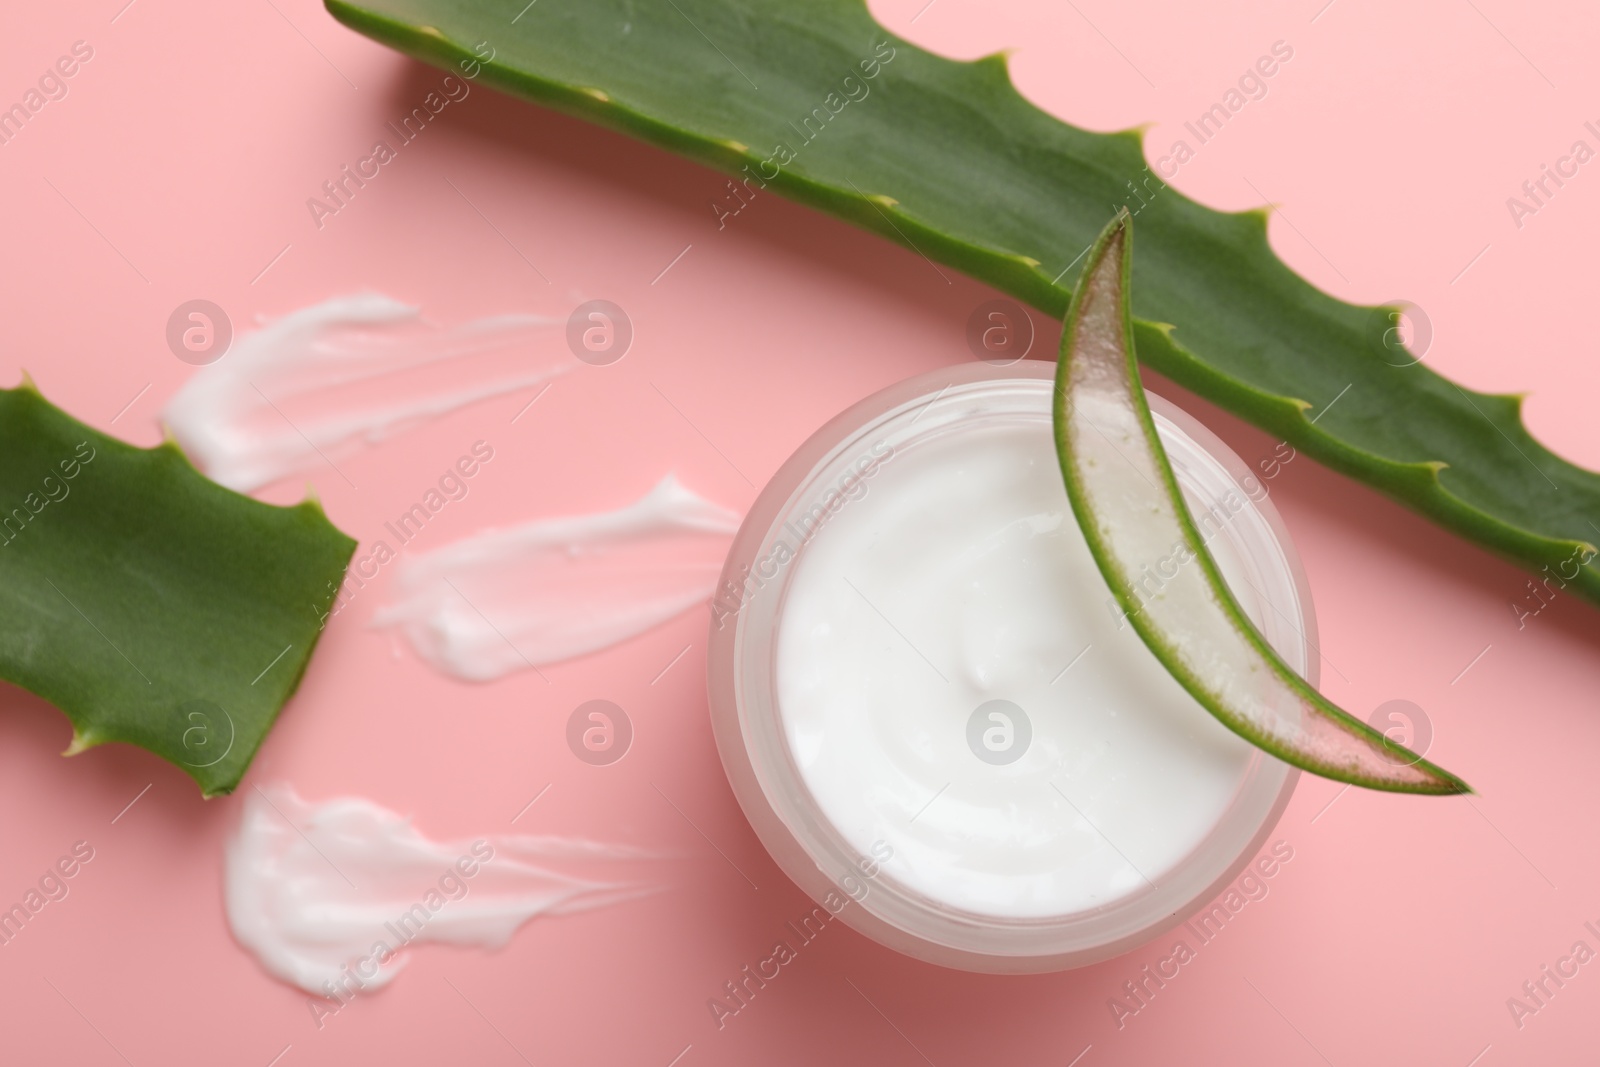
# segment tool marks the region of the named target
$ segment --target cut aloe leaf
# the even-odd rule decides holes
[[[1600,476],[1556,457],[1529,433],[1521,418],[1522,396],[1479,393],[1442,377],[1396,344],[1395,308],[1353,306],[1319,291],[1284,265],[1268,246],[1266,210],[1216,213],[1165,184],[1178,152],[1170,141],[1147,152],[1139,130],[1100,135],[1059,122],[1017,93],[1004,54],[962,63],[931,54],[882,29],[861,0],[583,0],[531,3],[500,0],[324,0],[335,17],[362,33],[467,78],[609,126],[734,175],[704,206],[709,229],[744,225],[742,204],[767,189],[817,207],[981,279],[1056,318],[1068,307],[1070,275],[1114,204],[1126,204],[1139,215],[1141,250],[1134,328],[1144,364],[1333,468],[1366,483],[1561,587],[1600,603]]]
[[[75,728],[69,755],[109,741],[134,743],[170,761],[192,777],[206,796],[229,793],[237,786],[270,727],[301,680],[355,543],[332,525],[314,499],[292,507],[273,507],[223,488],[201,476],[172,441],[143,450],[98,432],[54,407],[26,380],[18,388],[0,391],[0,677],[41,696],[65,712]]]
[[[1054,402],[1055,438],[1070,501],[1097,564],[1131,625],[1159,660],[1195,699],[1230,729],[1278,758],[1318,775],[1374,789],[1437,795],[1471,792],[1465,782],[1392,741],[1323,698],[1277,655],[1248,619],[1226,585],[1193,520],[1158,437],[1139,377],[1130,313],[1131,217],[1123,210],[1092,246],[1065,321]],[[1157,561],[1171,560],[1179,545],[1177,575],[1155,574]]]

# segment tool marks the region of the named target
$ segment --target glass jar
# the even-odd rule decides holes
[[[1185,795],[1182,774],[1152,778],[1151,759],[1126,732],[1145,706],[1069,709],[1070,694],[1034,687],[1052,703],[1031,718],[1033,765],[984,754],[962,700],[1006,694],[962,689],[962,678],[927,705],[928,727],[865,722],[877,713],[905,715],[880,703],[818,732],[815,715],[801,727],[797,689],[786,716],[783,673],[830,666],[806,663],[794,642],[782,656],[787,610],[817,629],[817,612],[791,604],[798,578],[835,530],[871,531],[873,516],[918,455],[936,463],[995,433],[1028,440],[1032,465],[1047,462],[1054,365],[1029,361],[1005,368],[979,363],[924,374],[867,397],[824,425],[780,468],[752,506],[732,546],[713,605],[709,652],[709,701],[716,742],[733,790],[758,836],[783,871],[826,910],[884,946],[942,965],[987,973],[1026,973],[1066,969],[1120,955],[1181,922],[1220,893],[1258,851],[1288,802],[1299,772],[1228,733],[1184,692],[1156,725],[1180,721],[1231,753],[1227,780],[1201,798]],[[1315,619],[1302,566],[1262,482],[1220,439],[1173,405],[1153,395],[1148,397],[1164,446],[1196,518],[1221,515],[1209,544],[1241,605],[1281,656],[1315,686],[1317,678]],[[1116,861],[1092,840],[1088,846],[1112,880],[1052,911],[1050,893],[1076,881],[1047,851],[1007,851],[1031,847],[1011,817],[1052,818],[1053,804],[1084,840],[1101,825],[1120,827],[1118,841],[1099,835],[1123,858],[1140,856],[1140,828],[1199,820],[1177,844],[1164,839],[1156,867],[1111,878]],[[969,784],[999,812],[991,819],[968,797],[967,823],[911,815],[903,763],[932,785],[942,773]],[[1070,800],[1073,778],[1048,762],[1081,751],[1092,735],[1096,749],[1094,802]],[[1171,680],[1141,645],[1111,662],[1089,660],[1090,670],[1154,671]],[[891,760],[849,749],[874,731],[893,745],[897,731],[918,736]],[[863,674],[877,692],[895,693],[909,655]],[[1103,581],[1064,594],[1092,600],[1096,613],[1112,601]],[[1119,819],[1118,797],[1138,803],[1136,825]],[[915,621],[931,634],[956,623],[934,617]],[[1058,512],[1080,540],[1063,487]],[[872,594],[892,604],[901,576]],[[1127,641],[1138,640],[1112,610],[1108,615]],[[1067,807],[1039,791],[1051,783]],[[912,531],[902,543],[907,554],[918,550]],[[1017,518],[997,513],[996,528]],[[841,705],[857,695],[841,688]]]

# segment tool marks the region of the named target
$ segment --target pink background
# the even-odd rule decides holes
[[[396,983],[316,1027],[303,994],[271,979],[232,941],[221,910],[220,849],[241,799],[201,800],[191,781],[145,752],[114,745],[65,761],[66,719],[29,694],[0,691],[0,902],[10,904],[79,839],[95,859],[0,955],[0,1059],[81,1064],[593,1063],[1008,1063],[1547,1064],[1593,1056],[1600,964],[1589,964],[1519,1030],[1505,1002],[1600,920],[1600,875],[1591,818],[1600,798],[1596,610],[1565,596],[1517,629],[1524,575],[1303,458],[1269,484],[1305,557],[1321,620],[1326,691],[1360,715],[1398,697],[1422,706],[1436,734],[1430,754],[1479,787],[1472,801],[1388,797],[1305,779],[1279,828],[1295,857],[1199,957],[1119,1031],[1106,1002],[1167,944],[1069,974],[1009,979],[948,972],[902,958],[835,924],[720,1032],[705,1002],[810,906],[771,864],[734,803],[715,754],[703,699],[706,615],[696,612],[600,656],[471,688],[442,678],[365,627],[381,587],[341,614],[244,786],[286,779],[312,800],[354,792],[411,814],[431,836],[544,831],[671,848],[664,894],[584,916],[533,922],[501,953],[424,947]],[[159,407],[191,371],[163,341],[171,309],[198,296],[223,305],[236,326],[365,286],[417,303],[442,322],[519,309],[561,316],[589,297],[617,301],[638,329],[632,352],[610,368],[577,366],[513,427],[526,395],[498,398],[340,464],[359,491],[325,468],[309,475],[335,521],[367,544],[476,438],[488,438],[498,458],[425,532],[431,548],[495,522],[618,505],[673,469],[698,490],[737,508],[813,428],[855,399],[913,373],[966,360],[965,318],[993,293],[955,274],[948,286],[914,254],[769,196],[718,231],[708,206],[723,178],[610,133],[473,88],[319,232],[304,203],[441,77],[339,27],[311,0],[218,4],[100,0],[17,8],[0,40],[0,101],[12,102],[80,38],[95,56],[0,155],[7,221],[0,381],[29,369],[47,395],[93,425],[151,445]],[[1011,48],[1021,91],[1061,118],[1105,131],[1148,122],[1152,161],[1279,38],[1295,57],[1172,182],[1219,209],[1281,203],[1270,233],[1283,258],[1325,289],[1354,300],[1412,299],[1433,321],[1432,365],[1477,389],[1528,391],[1533,432],[1570,459],[1600,467],[1591,257],[1600,181],[1586,169],[1518,230],[1504,201],[1587,132],[1598,16],[1577,3],[1524,8],[1503,0],[1204,5],[886,0],[873,9],[896,32],[953,57]],[[594,697],[617,701],[635,723],[633,750],[609,768],[581,764],[562,739],[567,714]],[[1274,441],[1160,382],[1253,463]],[[448,177],[544,275],[545,283],[445,181]],[[260,494],[287,503],[304,491],[297,479]]]

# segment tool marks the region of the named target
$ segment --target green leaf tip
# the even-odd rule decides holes
[[[1132,221],[1122,210],[1093,244],[1064,322],[1053,414],[1057,448],[1069,500],[1094,558],[1126,620],[1157,659],[1195,700],[1228,728],[1269,753],[1307,771],[1347,783],[1387,791],[1440,795],[1471,792],[1464,781],[1398,744],[1328,701],[1301,678],[1262,636],[1229,589],[1196,524],[1163,447],[1141,385],[1130,310]],[[1160,565],[1146,554],[1164,552]],[[1160,581],[1150,584],[1157,565]]]
[[[153,451],[165,452],[179,457],[187,464],[198,472],[197,468],[187,454],[171,428],[164,421],[160,423],[162,439]]]
[[[113,740],[139,745],[181,768],[210,796],[235,789],[273,722],[297,686],[321,633],[323,591],[340,581],[357,543],[328,523],[319,506],[275,507],[238,494],[202,478],[172,441],[141,449],[87,426],[58,409],[34,389],[0,390],[0,677],[51,701],[74,725],[68,756]]]
[[[305,495],[295,507],[313,514],[325,520],[328,519],[325,507],[315,486],[308,482],[305,487]]]

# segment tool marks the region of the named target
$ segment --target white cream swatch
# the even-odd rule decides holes
[[[411,556],[398,565],[389,603],[376,613],[372,626],[398,627],[418,654],[442,673],[467,680],[483,681],[602,649],[644,632],[709,599],[741,516],[694,493],[669,474],[647,495],[627,507],[595,514],[539,519],[508,528],[488,530],[433,551]]]
[[[468,404],[534,385],[564,371],[557,352],[565,354],[552,318],[523,314],[489,317],[446,328],[425,324],[416,308],[375,292],[334,298],[287,314],[239,337],[221,359],[197,370],[167,404],[161,417],[188,455],[212,480],[245,493],[295,473],[327,463]],[[441,371],[427,369],[449,362],[448,385]],[[534,344],[540,334],[549,334],[548,343]]]
[[[235,937],[274,976],[311,993],[339,999],[386,985],[404,965],[407,947],[422,940],[497,949],[507,943],[517,928],[536,915],[571,913],[636,897],[653,889],[640,883],[594,881],[561,871],[655,858],[644,850],[552,837],[502,836],[456,841],[433,841],[420,834],[407,819],[366,799],[341,798],[314,805],[301,799],[286,785],[254,790],[245,797],[242,822],[224,851],[226,911]]]

